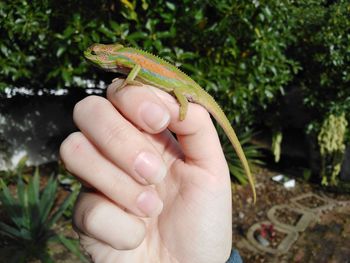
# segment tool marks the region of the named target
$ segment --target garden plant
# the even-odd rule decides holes
[[[0,236],[4,238],[2,242],[4,246],[0,249],[1,257],[8,262],[28,262],[29,260],[38,259],[42,262],[55,262],[47,249],[50,242],[57,242],[62,244],[71,252],[77,256],[83,262],[87,261],[81,253],[76,241],[55,230],[55,226],[63,214],[75,199],[76,195],[70,193],[59,206],[56,203],[58,184],[57,179],[52,176],[48,179],[44,189],[40,190],[40,180],[39,169],[36,169],[34,174],[29,180],[28,184],[25,184],[21,174],[18,178],[16,195],[13,195],[2,179],[0,179],[1,193],[0,192],[1,209],[6,212],[6,216],[2,214],[2,219],[0,222]]]

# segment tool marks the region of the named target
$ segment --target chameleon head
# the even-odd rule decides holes
[[[94,44],[89,47],[84,51],[84,55],[86,59],[95,65],[99,67],[104,69],[113,68],[115,65],[115,59],[113,55],[117,53],[120,49],[124,48],[124,46],[120,44],[116,43],[114,44]]]

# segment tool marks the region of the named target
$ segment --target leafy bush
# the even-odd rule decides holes
[[[2,207],[6,212],[10,222],[0,222],[0,235],[10,238],[10,243],[0,249],[2,257],[6,258],[7,262],[27,262],[31,259],[39,259],[43,262],[53,262],[53,260],[48,252],[47,248],[48,242],[60,242],[81,259],[84,261],[84,257],[80,253],[76,243],[63,235],[55,232],[53,227],[57,222],[70,204],[74,201],[75,195],[69,195],[57,209],[54,209],[58,183],[52,176],[48,181],[44,189],[40,192],[39,179],[39,172],[37,168],[34,175],[26,186],[20,176],[17,185],[17,198],[11,195],[10,190],[2,180],[0,180],[1,191],[0,196]]]
[[[117,41],[145,49],[167,59],[180,67],[213,94],[228,114],[230,120],[234,120],[238,135],[254,122],[254,114],[272,102],[277,94],[283,93],[283,86],[289,82],[298,66],[284,54],[288,44],[295,39],[290,32],[294,22],[288,11],[288,0],[277,4],[268,0],[247,2],[243,5],[238,1],[225,0],[172,2],[164,0],[158,1],[133,1],[123,0],[119,2],[96,0],[92,1],[72,0],[59,1],[39,0],[5,0],[0,3],[0,24],[5,30],[0,33],[0,64],[4,69],[0,83],[4,87],[25,85],[33,88],[87,86],[82,80],[89,79],[110,81],[114,75],[91,69],[83,58],[81,52],[94,42],[112,43]]]
[[[338,176],[341,170],[341,167],[345,150],[344,138],[348,124],[347,120],[345,118],[345,113],[340,116],[330,115],[325,120],[318,135],[318,143],[320,148],[321,160],[321,169],[322,185],[326,185],[336,186],[338,183]]]
[[[0,63],[3,68],[2,87],[23,85],[37,88],[42,87],[55,87],[87,85],[78,80],[89,78],[106,79],[105,75],[99,72],[92,74],[82,56],[82,51],[93,42],[119,42],[140,47],[160,55],[175,63],[192,76],[204,87],[212,91],[227,109],[233,112],[236,120],[244,126],[252,121],[252,112],[257,108],[264,107],[273,100],[274,96],[283,90],[283,86],[292,78],[293,72],[297,70],[297,65],[284,54],[286,47],[294,38],[290,31],[294,23],[288,9],[288,0],[277,4],[270,1],[255,1],[242,4],[238,1],[223,0],[201,1],[185,1],[176,3],[169,1],[119,1],[93,1],[69,0],[57,2],[46,0],[23,1],[17,0],[5,0],[0,3],[0,24],[3,29],[0,35]]]
[[[331,114],[340,115],[350,112],[350,36],[349,1],[345,0],[340,0],[336,1],[300,1],[300,6],[297,6],[293,11],[298,22],[293,33],[297,36],[297,42],[290,48],[290,52],[294,59],[298,61],[302,69],[294,80],[294,84],[301,88],[300,92],[304,95],[304,104],[309,108],[312,115],[312,121],[308,126],[308,132],[316,134],[320,131],[323,121]],[[349,122],[350,120],[350,115],[346,114]]]
[[[142,48],[159,55],[179,66],[217,99],[240,134],[254,125],[268,122],[276,135],[283,127],[283,116],[279,116],[279,100],[290,87],[297,87],[304,98],[304,103],[312,114],[312,120],[305,129],[312,135],[315,141],[324,120],[331,114],[339,116],[350,111],[350,91],[349,87],[350,73],[350,25],[348,0],[327,1],[329,0],[271,1],[264,0],[256,1],[218,0],[201,1],[197,0],[172,1],[166,0],[130,0],[112,1],[94,0],[90,1],[74,0],[53,1],[45,0],[5,0],[0,2],[0,54],[0,64],[2,68],[0,80],[0,90],[5,87],[25,86],[34,88],[81,87],[87,87],[86,79],[111,81],[114,75],[89,68],[82,56],[83,49],[95,42],[109,43],[116,42]],[[262,119],[260,112],[271,111],[270,117]],[[348,131],[345,136],[348,143],[350,135]],[[347,122],[350,117],[346,114]]]
[[[294,80],[294,85],[298,86],[304,98],[304,104],[311,115],[311,120],[307,125],[306,130],[310,137],[319,148],[322,165],[320,171],[323,185],[336,185],[346,145],[350,145],[350,133],[347,125],[350,121],[350,48],[350,32],[349,1],[344,0],[336,1],[302,1],[293,11],[298,22],[294,32],[297,37],[297,42],[291,48],[291,54],[299,63],[302,69]]]
[[[0,22],[1,30],[0,47],[1,83],[2,87],[11,87],[23,85],[36,88],[40,87],[87,86],[78,79],[109,79],[113,77],[97,71],[92,72],[82,57],[82,51],[93,42],[111,43],[117,41],[149,50],[175,63],[192,76],[204,87],[211,91],[243,126],[255,122],[254,113],[276,101],[290,81],[304,88],[306,105],[312,107],[318,105],[324,113],[330,108],[342,107],[341,112],[349,110],[349,103],[341,103],[349,96],[346,87],[349,81],[349,36],[348,1],[340,0],[331,2],[327,1],[254,1],[243,3],[232,0],[193,1],[187,0],[175,3],[170,1],[132,1],[124,0],[119,2],[96,0],[91,1],[73,0],[56,1],[42,0],[6,0],[0,2]]]
[[[46,73],[45,64],[49,58],[47,55],[48,51],[48,47],[50,43],[49,36],[50,17],[51,11],[48,7],[48,1],[21,1],[0,1],[0,25],[1,29],[0,54],[0,64],[2,69],[1,74],[1,82],[2,87],[24,84],[26,80],[33,78],[35,83],[44,80],[44,74]]]

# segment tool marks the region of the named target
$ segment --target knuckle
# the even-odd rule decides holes
[[[82,115],[91,109],[95,109],[94,110],[99,108],[104,104],[106,100],[104,98],[94,95],[90,95],[92,96],[89,96],[76,103],[73,110],[73,118],[75,119],[80,116]]]
[[[120,191],[123,186],[121,185],[123,185],[120,181],[120,179],[124,176],[119,176],[119,174],[117,173],[113,175],[114,176],[110,178],[113,180],[108,181],[108,184],[105,184],[104,187],[103,192],[104,192],[108,195],[112,195]],[[96,171],[97,176],[99,176],[101,174],[105,174],[105,172],[101,169],[100,171]]]
[[[65,164],[66,165],[66,169],[69,170],[69,164],[71,159],[75,156],[79,156],[79,153],[84,150],[86,143],[87,145],[87,140],[81,132],[75,132],[71,134],[62,142],[62,143],[59,150],[60,156],[62,160]]]
[[[209,112],[203,107],[198,105],[194,105],[196,106],[196,110],[198,113],[198,117],[199,115],[201,119],[202,117],[204,121],[207,121],[211,119]]]
[[[122,144],[130,138],[130,130],[128,125],[119,121],[115,121],[117,122],[111,123],[105,127],[103,134],[103,145],[106,147],[112,145],[115,147],[117,147]]]

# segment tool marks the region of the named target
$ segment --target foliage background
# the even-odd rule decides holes
[[[1,3],[2,31],[0,46],[3,70],[2,87],[23,85],[37,88],[42,87],[73,87],[81,84],[78,79],[102,77],[98,72],[91,76],[91,70],[82,58],[82,51],[93,42],[120,42],[140,47],[160,55],[175,63],[192,76],[202,85],[222,100],[229,103],[227,107],[233,112],[241,112],[235,115],[235,119],[251,124],[251,113],[254,109],[251,105],[264,108],[283,90],[283,86],[290,80],[297,69],[297,63],[286,57],[284,50],[293,39],[290,29],[293,24],[286,4],[267,4],[252,1],[243,5],[237,1],[184,1],[180,4],[169,1],[91,1],[87,2],[78,0],[60,1],[37,0],[35,1],[5,1]]]
[[[339,115],[346,112],[346,119],[350,121],[349,111],[350,107],[350,5],[348,0],[331,1],[327,0],[284,0],[280,1],[254,0],[250,1],[222,0],[193,1],[143,0],[94,0],[90,1],[74,0],[53,1],[49,0],[5,0],[0,2],[0,63],[1,67],[0,88],[26,86],[34,89],[86,87],[86,79],[98,81],[102,79],[108,82],[114,77],[93,69],[82,58],[82,52],[86,47],[95,42],[110,43],[117,42],[142,48],[164,57],[181,68],[215,96],[234,123],[239,133],[262,123],[274,130],[282,130],[284,125],[283,115],[279,115],[281,98],[292,88],[297,88],[303,99],[303,103],[311,117],[304,129],[315,138],[324,119],[330,114]],[[347,143],[350,135],[347,131]]]

